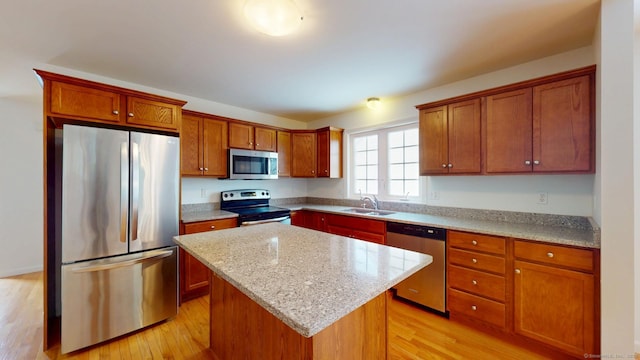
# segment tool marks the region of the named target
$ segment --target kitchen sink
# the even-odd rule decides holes
[[[370,209],[371,208],[348,208],[341,211],[360,214],[368,215],[372,215],[383,216],[396,213],[394,211]]]

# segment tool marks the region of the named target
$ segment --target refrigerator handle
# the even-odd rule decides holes
[[[131,241],[137,240],[138,236],[138,218],[139,196],[139,187],[140,183],[139,179],[140,165],[140,155],[139,144],[135,142],[132,142],[132,175],[131,198]]]
[[[172,250],[167,250],[159,253],[155,252],[146,256],[140,258],[104,264],[76,267],[71,270],[74,273],[91,272],[101,271],[125,267],[152,260],[157,260],[171,256],[175,252]]]
[[[120,188],[120,217],[121,221],[120,234],[120,242],[125,243],[127,240],[127,224],[128,202],[129,175],[128,158],[128,143],[124,141],[121,145],[120,154],[120,175],[121,179]]]

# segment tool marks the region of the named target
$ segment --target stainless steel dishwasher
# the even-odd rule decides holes
[[[433,259],[432,263],[398,284],[394,288],[398,297],[404,298],[433,309],[446,315],[445,249],[446,229],[418,225],[387,222],[387,245],[431,255]]]

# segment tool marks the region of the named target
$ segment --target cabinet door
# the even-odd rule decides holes
[[[74,117],[86,118],[111,123],[119,123],[121,120],[121,98],[120,94],[81,86],[52,81],[51,84],[50,109],[52,113]]]
[[[342,178],[342,130],[328,128],[317,131],[317,176],[319,177]]]
[[[253,150],[255,145],[253,143],[254,139],[254,127],[250,125],[242,124],[240,123],[230,122],[228,126],[229,130],[229,147],[234,148],[246,149]]]
[[[181,174],[187,176],[195,176],[202,175],[203,171],[203,156],[202,127],[203,125],[202,118],[189,115],[183,115],[182,120],[180,136],[181,154]]]
[[[589,75],[534,87],[533,92],[533,149],[534,171],[592,171],[593,147],[592,142],[591,93]]]
[[[480,98],[474,100],[456,103],[448,105],[448,167],[449,173],[479,173],[481,170],[481,123]]]
[[[531,88],[490,96],[486,98],[487,113],[486,118],[486,173],[532,172],[532,96]]]
[[[291,133],[284,131],[277,131],[277,141],[278,163],[278,176],[283,177],[289,177],[291,174]]]
[[[218,120],[206,118],[203,121],[203,160],[204,170],[203,174],[207,176],[226,177],[228,170],[227,166],[228,158],[227,133],[228,135],[227,122],[223,120]]]
[[[420,175],[448,173],[448,140],[447,117],[447,106],[442,106],[421,111],[419,124],[420,142],[419,146],[420,150]]]
[[[297,133],[292,133],[291,141],[292,143],[292,160],[291,177],[316,177],[316,132],[307,132]]]
[[[127,99],[127,113],[126,122],[130,124],[160,129],[177,131],[181,117],[181,109],[179,106],[141,98],[130,96]]]
[[[594,275],[521,261],[515,261],[514,300],[514,328],[516,333],[545,343],[556,347],[581,358],[585,353],[594,353]]]
[[[254,127],[255,137],[255,150],[275,152],[277,151],[277,147],[276,130],[272,129],[265,128],[259,127]]]

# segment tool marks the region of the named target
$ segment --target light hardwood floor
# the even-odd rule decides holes
[[[42,353],[42,272],[0,279],[0,360],[45,359],[214,359],[208,348],[208,332],[209,312],[207,295],[182,304],[176,318],[127,336],[71,354],[60,355],[58,346]],[[519,360],[548,358],[530,351],[520,348],[480,332],[429,313],[400,301],[392,300],[389,307],[389,359],[510,359]]]

